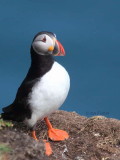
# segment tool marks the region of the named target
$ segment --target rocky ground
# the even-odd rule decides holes
[[[81,116],[74,112],[57,111],[49,117],[50,120],[55,128],[57,128],[65,130],[69,133],[70,137],[69,139],[62,142],[53,142],[48,139],[47,134],[47,128],[44,121],[39,121],[37,125],[37,137],[41,141],[37,142],[31,138],[29,129],[21,123],[14,123],[13,126],[9,123],[6,125],[1,119],[0,124],[0,160],[120,160],[120,121],[112,118],[107,118],[103,116],[97,116],[89,118]],[[47,138],[50,143],[53,150],[53,154],[49,157],[45,156],[44,151],[44,145],[42,140]]]

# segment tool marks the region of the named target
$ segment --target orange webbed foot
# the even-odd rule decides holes
[[[45,147],[45,154],[48,156],[50,156],[52,153],[53,152],[51,147],[50,143],[45,140],[43,140]],[[36,132],[34,131],[32,131],[32,138],[37,141],[38,141],[38,138],[36,136]]]
[[[56,141],[62,141],[69,138],[69,136],[67,132],[62,130],[53,128],[50,122],[47,117],[45,118],[44,119],[48,127],[48,135],[51,140]]]
[[[48,134],[49,138],[53,141],[62,141],[69,138],[69,136],[67,132],[59,129],[52,128],[48,130]]]
[[[43,140],[43,141],[45,145],[45,154],[48,156],[50,156],[53,152],[50,144],[47,140]]]

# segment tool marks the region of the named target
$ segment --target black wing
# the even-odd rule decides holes
[[[14,101],[12,104],[6,107],[2,108],[2,109],[4,113],[1,114],[3,119],[6,120],[20,121],[24,121],[25,118],[30,118],[31,116],[31,111],[28,103],[28,99],[29,93],[30,93],[33,86],[37,81],[37,79],[33,80],[29,80],[28,82],[28,79],[25,79],[21,85],[18,89],[15,100]]]

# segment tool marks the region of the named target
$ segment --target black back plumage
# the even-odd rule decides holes
[[[21,121],[24,121],[25,118],[30,118],[31,116],[31,112],[29,104],[28,105],[27,101],[29,94],[30,93],[32,88],[37,81],[40,80],[40,76],[41,77],[50,70],[54,62],[52,55],[40,55],[35,52],[31,46],[31,65],[26,77],[18,89],[15,100],[14,101],[12,104],[2,109],[4,113],[2,113],[2,118],[5,120]]]

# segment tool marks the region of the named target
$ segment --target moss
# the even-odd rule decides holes
[[[1,118],[1,114],[0,116],[0,130],[6,127],[12,127],[13,125],[13,123],[9,121],[5,121]]]
[[[0,155],[6,153],[7,153],[11,151],[11,148],[5,144],[3,143],[1,143],[0,146]]]
[[[12,151],[12,149],[10,147],[3,143],[0,143],[0,160],[7,160],[8,158],[8,153]]]

